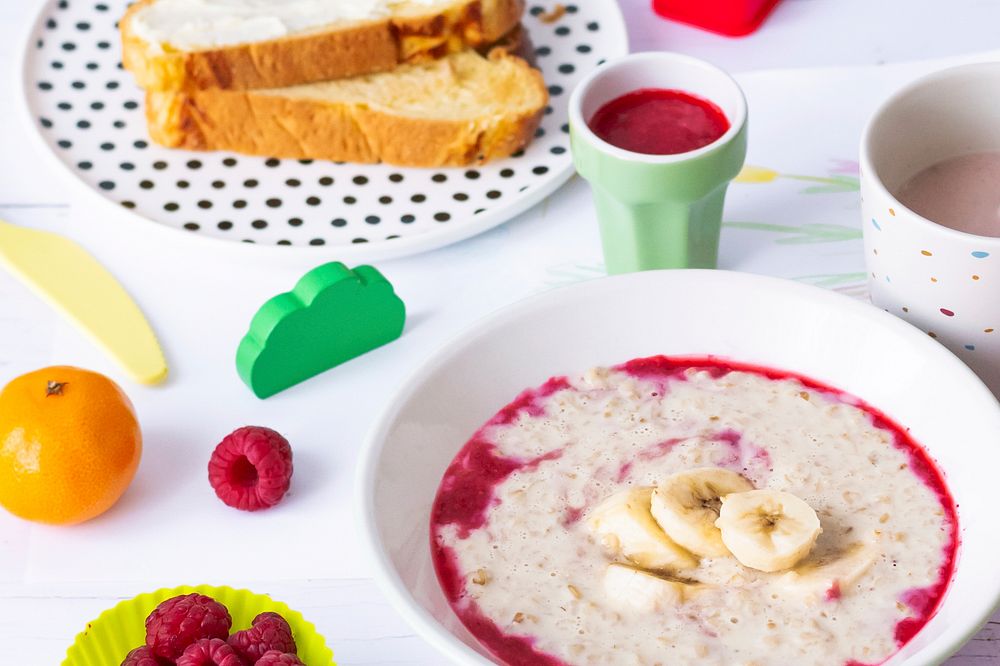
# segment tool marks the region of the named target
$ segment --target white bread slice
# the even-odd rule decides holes
[[[390,16],[373,20],[344,21],[277,39],[187,51],[165,44],[150,44],[137,35],[133,25],[134,17],[159,0],[140,0],[129,8],[120,22],[123,50],[123,66],[133,73],[139,86],[151,90],[191,90],[216,88],[237,90],[284,87],[390,70],[401,63],[418,62],[493,43],[517,26],[524,12],[525,0],[443,0],[431,5],[406,3],[394,5]]]
[[[390,72],[285,88],[247,91],[147,91],[147,116],[151,138],[164,146],[194,150],[226,150],[261,156],[371,163],[379,161],[404,166],[432,167],[468,165],[505,157],[524,147],[534,136],[549,97],[541,74],[522,59],[496,47],[486,57],[471,49],[433,61],[403,65]]]

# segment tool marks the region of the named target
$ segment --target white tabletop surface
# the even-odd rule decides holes
[[[134,486],[112,512],[82,527],[61,530],[26,525],[0,512],[0,660],[2,664],[37,666],[58,663],[74,636],[92,618],[119,600],[156,587],[203,582],[249,587],[284,600],[310,618],[331,643],[340,664],[440,664],[443,660],[394,613],[375,587],[356,543],[350,500],[357,449],[386,395],[427,355],[480,316],[530,293],[601,274],[600,254],[587,188],[578,179],[517,220],[471,241],[422,256],[379,265],[407,302],[411,317],[402,340],[266,402],[255,401],[236,379],[231,358],[255,308],[271,295],[288,289],[309,266],[293,260],[271,266],[249,261],[238,249],[223,253],[180,235],[151,234],[142,227],[107,220],[102,210],[73,203],[61,174],[51,174],[17,114],[15,71],[23,34],[41,2],[0,2],[0,86],[9,102],[0,106],[0,216],[13,223],[61,232],[81,242],[119,276],[146,311],[164,342],[173,376],[166,386],[152,390],[128,383],[115,367],[8,275],[0,273],[0,385],[24,371],[60,362],[90,367],[118,378],[137,404],[146,437],[145,456]],[[1000,3],[972,0],[785,0],[759,34],[734,41],[655,19],[645,0],[623,0],[634,50],[669,49],[705,58],[740,74],[752,109],[750,162],[774,170],[773,182],[734,185],[727,207],[721,264],[727,268],[780,275],[864,296],[854,158],[858,132],[865,117],[884,93],[933,66],[915,60],[976,57],[999,46]],[[208,453],[221,436],[245,422],[276,427],[291,439],[298,462],[293,494],[279,508],[261,515],[239,514],[217,503],[204,477]],[[1000,663],[1000,615],[953,659],[950,666]],[[838,114],[829,114],[831,89],[842,99]],[[796,105],[783,105],[783,96],[795,94]],[[760,72],[812,67],[808,72]],[[821,121],[828,131],[811,131]]]

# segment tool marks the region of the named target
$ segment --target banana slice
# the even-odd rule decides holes
[[[801,597],[834,600],[850,592],[851,588],[862,578],[878,559],[880,553],[873,545],[859,542],[852,544],[842,551],[819,558],[810,558],[779,578],[778,584],[781,588]]]
[[[660,529],[650,513],[652,488],[633,488],[621,491],[609,497],[591,511],[587,519],[588,526],[599,537],[606,548],[615,555],[622,555],[639,567],[657,570],[678,570],[696,567],[699,563],[691,554],[676,544]]]
[[[682,605],[688,595],[693,593],[698,586],[667,578],[650,573],[629,565],[613,563],[607,567],[603,580],[604,589],[609,599],[619,606],[643,613],[655,612]]]
[[[720,468],[700,468],[672,475],[656,488],[651,497],[651,514],[667,535],[679,545],[697,555],[708,557],[724,557],[730,554],[715,523],[719,516],[721,499],[730,494],[753,490],[753,485],[744,477],[734,472]]]
[[[766,572],[774,572],[789,569],[808,555],[822,530],[816,513],[807,503],[790,493],[766,489],[733,494],[724,497],[719,517],[715,524],[720,529],[722,541],[739,562],[748,567]]]

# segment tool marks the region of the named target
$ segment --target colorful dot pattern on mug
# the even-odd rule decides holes
[[[955,312],[951,310],[944,308],[940,308],[940,312],[944,315],[949,317],[953,317],[955,316]]]
[[[978,259],[982,259],[990,256],[989,252],[981,251],[972,251],[972,256]]]
[[[928,257],[933,256],[932,252],[931,252],[927,250],[921,250],[921,254]]]
[[[882,229],[881,227],[875,218],[872,218],[871,221],[872,225],[874,226],[876,230],[881,231]]]

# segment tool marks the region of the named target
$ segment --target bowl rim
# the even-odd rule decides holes
[[[363,440],[355,478],[355,518],[363,549],[372,563],[374,579],[393,607],[419,635],[454,663],[481,666],[495,666],[495,662],[478,653],[449,631],[418,603],[399,575],[382,545],[375,524],[374,492],[378,463],[389,433],[400,411],[433,373],[498,325],[526,315],[572,293],[642,282],[664,280],[710,280],[723,281],[738,280],[759,289],[782,290],[850,311],[883,326],[921,346],[924,354],[938,357],[958,375],[964,375],[968,389],[1000,410],[1000,402],[972,370],[948,349],[903,320],[870,304],[830,290],[785,279],[736,271],[701,269],[672,269],[608,276],[558,288],[517,301],[478,319],[442,345],[406,377],[374,422]],[[906,666],[928,666],[941,664],[974,636],[1000,606],[999,586],[987,600],[972,611],[964,628],[956,629],[923,649],[917,660]],[[961,549],[954,571],[961,568]]]

